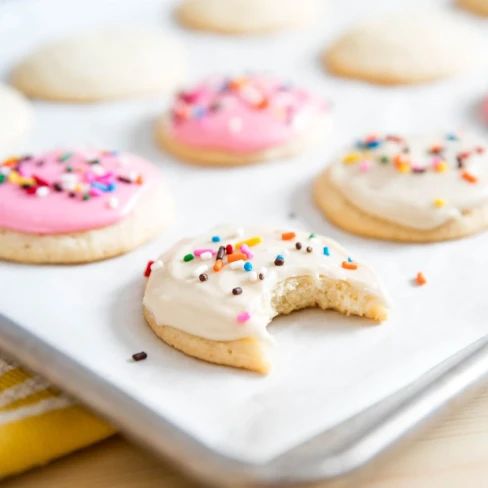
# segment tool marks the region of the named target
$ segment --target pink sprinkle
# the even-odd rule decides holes
[[[443,158],[439,156],[434,156],[432,159],[432,165],[434,169],[443,161]]]
[[[245,254],[248,259],[250,259],[254,258],[254,254],[249,248],[247,244],[242,244],[240,247],[241,252]]]
[[[26,177],[30,176],[29,174],[24,168],[20,167],[18,170],[19,174],[24,177]]]
[[[361,172],[367,172],[371,169],[371,165],[372,166],[370,161],[364,161],[360,163],[359,168]]]
[[[237,322],[239,323],[243,323],[247,321],[251,318],[251,316],[249,312],[241,312],[237,317]]]
[[[97,178],[97,181],[104,184],[108,184],[107,185],[113,182],[114,173],[112,172],[108,172],[104,174],[104,175]]]
[[[200,257],[202,253],[207,252],[211,252],[212,255],[215,255],[216,253],[216,251],[212,249],[208,248],[204,249],[197,249],[193,251],[193,253],[196,257]]]
[[[86,182],[92,182],[95,178],[95,177],[94,173],[90,171],[86,171],[84,174],[84,178]]]
[[[90,189],[90,196],[94,197],[98,197],[102,195],[103,193],[100,189],[93,187],[91,188]]]

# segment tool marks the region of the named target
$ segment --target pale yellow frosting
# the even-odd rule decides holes
[[[273,291],[278,283],[292,277],[309,276],[318,279],[323,276],[348,282],[356,289],[358,294],[376,299],[386,306],[389,300],[379,279],[371,268],[350,254],[334,241],[321,236],[311,237],[309,232],[297,231],[293,239],[283,241],[282,234],[289,230],[254,227],[240,228],[230,225],[216,228],[195,238],[182,240],[160,256],[149,277],[143,303],[159,325],[167,325],[207,339],[226,341],[249,337],[270,338],[266,327],[276,314],[271,305]],[[244,261],[236,265],[227,263],[228,256],[224,256],[222,270],[218,272],[213,271],[216,255],[207,260],[208,254],[185,263],[184,255],[195,254],[195,250],[210,249],[217,251],[221,245],[234,244],[259,236],[263,241],[248,248],[254,255],[248,262],[252,264],[252,271],[245,271],[243,267]],[[345,269],[341,264],[352,259],[357,266],[355,270]],[[284,258],[284,264],[278,267],[274,262],[279,254]],[[234,296],[232,290],[239,286],[243,292]],[[208,276],[208,281],[199,281],[200,273]],[[220,237],[220,242],[211,242],[214,236]],[[248,313],[248,319],[240,322],[238,317],[243,318]],[[302,246],[300,250],[295,247],[298,241]],[[313,248],[312,252],[306,252],[309,246]],[[326,246],[329,256],[323,253]],[[259,278],[260,273],[264,274],[264,279]]]

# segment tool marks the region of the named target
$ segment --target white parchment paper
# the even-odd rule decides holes
[[[488,303],[485,297],[488,265],[487,234],[459,241],[429,245],[405,245],[362,239],[337,230],[321,217],[311,201],[311,180],[346,142],[370,131],[406,132],[443,129],[447,131],[464,126],[477,131],[486,131],[478,117],[477,104],[488,89],[487,72],[472,73],[452,80],[421,86],[386,88],[331,77],[322,71],[318,56],[326,44],[349,25],[368,15],[409,5],[452,7],[442,2],[332,1],[322,21],[309,30],[253,37],[225,37],[183,31],[171,21],[171,2],[151,0],[114,1],[8,0],[0,5],[0,73],[5,79],[11,66],[40,42],[87,27],[128,24],[146,25],[171,30],[186,43],[191,63],[190,81],[214,72],[229,73],[248,69],[273,71],[315,90],[331,100],[334,130],[324,134],[322,147],[300,158],[249,167],[221,169],[195,167],[179,163],[157,149],[152,139],[152,120],[166,107],[167,97],[86,105],[35,103],[36,124],[31,134],[16,148],[22,153],[55,147],[92,146],[137,152],[156,163],[166,175],[178,203],[175,223],[163,237],[123,257],[84,266],[34,266],[0,263],[0,310],[28,330],[41,337],[214,448],[248,462],[264,462],[316,433],[354,414],[405,385],[448,356],[488,332]],[[144,265],[175,240],[225,222],[266,224],[287,229],[305,229],[333,237],[372,264],[381,274],[395,301],[390,321],[380,326],[332,312],[305,311],[276,319],[269,328],[278,341],[276,370],[267,377],[200,362],[168,347],[156,338],[141,316]],[[488,22],[458,10],[458,15],[486,35]],[[418,270],[424,272],[429,284],[420,288],[411,284]],[[128,358],[140,349],[148,352],[148,360],[134,364]]]

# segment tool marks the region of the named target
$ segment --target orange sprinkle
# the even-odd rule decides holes
[[[282,233],[282,240],[290,240],[297,236],[295,232],[285,232],[287,233]]]
[[[478,178],[466,171],[464,171],[461,176],[462,176],[463,179],[470,183],[477,183],[478,179]]]
[[[268,99],[263,97],[262,101],[256,104],[255,107],[259,109],[264,109],[268,107],[269,103]]]
[[[356,263],[345,261],[342,262],[342,267],[345,269],[351,270],[355,270],[359,267],[358,266]]]
[[[217,259],[213,267],[213,269],[215,272],[219,272],[222,269],[223,265],[223,261],[221,259]]]
[[[140,185],[142,185],[144,180],[143,179],[142,175],[139,175],[136,180],[136,183]]]
[[[242,253],[233,253],[227,256],[227,260],[229,263],[240,260],[247,260],[247,258],[246,254]]]
[[[229,82],[229,87],[233,90],[237,90],[244,86],[244,85],[248,83],[248,79],[246,78],[235,78]]]
[[[416,275],[416,280],[415,280],[418,285],[421,286],[427,283],[427,282],[424,276],[421,272],[418,272],[417,277]]]
[[[17,163],[17,162],[19,158],[15,157],[11,157],[1,162],[1,165],[10,166],[12,166]]]

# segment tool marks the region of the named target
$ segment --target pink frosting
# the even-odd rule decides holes
[[[87,150],[52,151],[42,155],[8,159],[0,163],[0,228],[26,233],[45,234],[55,234],[75,232],[104,227],[119,222],[131,211],[140,195],[160,181],[161,176],[157,168],[148,162],[133,155],[107,151]]]
[[[191,90],[180,93],[174,103],[171,114],[171,133],[173,138],[183,144],[201,148],[226,150],[238,153],[252,152],[283,144],[307,128],[307,123],[320,112],[326,110],[327,106],[323,100],[303,89],[292,86],[270,76],[254,75],[232,79],[220,78],[207,80]]]

